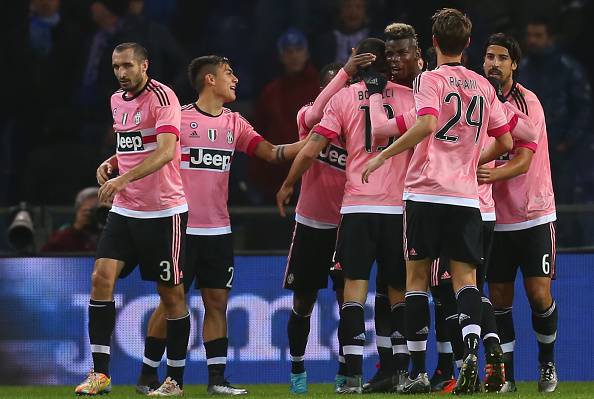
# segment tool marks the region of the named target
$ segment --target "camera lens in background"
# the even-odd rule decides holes
[[[17,251],[21,252],[31,248],[34,242],[34,227],[31,213],[26,208],[26,204],[21,203],[18,210],[15,215],[14,219],[10,225],[7,232],[8,234],[8,242]]]

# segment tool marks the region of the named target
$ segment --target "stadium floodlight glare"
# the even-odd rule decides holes
[[[9,244],[18,252],[26,252],[32,249],[34,241],[34,226],[32,216],[25,202],[20,202],[18,206],[14,207],[11,211],[10,214],[13,219],[7,231],[8,239]]]

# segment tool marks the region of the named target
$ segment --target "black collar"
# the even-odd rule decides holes
[[[223,111],[218,115],[213,115],[204,111],[199,108],[195,102],[192,104],[196,111],[208,117],[215,118],[220,116],[221,114],[222,116]]]
[[[509,91],[505,96],[506,99],[517,89],[516,84],[517,86],[517,82],[514,80],[511,87]]]
[[[449,62],[451,63],[446,63],[439,65],[442,66],[462,66],[462,63],[458,62]]]
[[[140,96],[146,89],[151,81],[151,80],[150,76],[147,80],[146,84],[144,86],[139,92],[135,94],[131,97],[126,97],[126,95],[128,92],[129,91],[125,91],[122,93],[122,97],[124,101],[131,101]]]

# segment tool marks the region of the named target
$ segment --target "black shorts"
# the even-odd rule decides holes
[[[405,240],[405,254],[409,260],[435,259],[442,257],[471,264],[476,266],[483,262],[483,235],[481,215],[479,209],[470,207],[413,201],[407,200],[405,206],[404,222],[406,231]]]
[[[527,229],[514,231],[495,231],[494,234],[491,258],[487,274],[487,280],[492,283],[510,283],[515,281],[517,269],[521,269],[523,277],[548,277],[555,280],[556,274],[556,250],[555,246],[556,232],[556,226],[554,222],[550,222]]]
[[[139,265],[142,279],[173,285],[178,285],[182,282],[185,259],[185,232],[187,220],[187,212],[167,217],[153,218],[137,218],[124,216],[113,212],[109,212],[105,226],[101,234],[98,244],[96,259],[103,258],[125,261],[125,265],[119,277],[125,278]]]
[[[482,291],[488,266],[488,261],[491,252],[495,222],[493,221],[483,221],[483,245],[484,261],[479,264],[476,270],[477,287]],[[445,257],[440,257],[432,262],[431,269],[431,278],[430,282],[432,287],[445,284],[451,284],[451,277],[449,265],[449,259]]]
[[[327,288],[329,275],[332,279],[334,290],[344,289],[344,279],[340,267],[334,268],[333,257],[336,243],[337,229],[323,229],[315,228],[296,222],[291,245],[289,251],[284,279],[284,288],[295,291],[310,291]]]
[[[401,290],[405,288],[406,282],[406,270],[402,242],[403,232],[402,215],[392,214],[362,213],[343,214],[338,234],[336,259],[343,269],[345,277],[354,280],[369,280],[370,272],[374,262],[377,261],[378,268],[377,273],[377,279],[380,285],[385,284]]]
[[[234,276],[234,265],[233,244],[232,233],[219,235],[187,235],[187,243],[186,264],[184,270],[184,284],[186,292],[190,289],[193,281],[196,289],[206,288],[221,289],[226,289],[231,290]]]

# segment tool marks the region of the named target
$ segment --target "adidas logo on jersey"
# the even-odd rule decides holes
[[[346,167],[347,154],[346,150],[340,147],[330,144],[318,155],[318,160],[326,163],[331,166],[335,167],[344,171]]]
[[[452,278],[451,277],[451,276],[448,272],[447,270],[442,274],[441,279],[443,280]]]
[[[190,148],[189,168],[203,169],[217,171],[227,171],[230,169],[231,159],[234,151],[203,148]]]
[[[355,340],[360,340],[365,341],[366,337],[365,338],[365,333],[362,333],[352,338]]]
[[[117,152],[126,152],[143,151],[144,149],[142,134],[139,132],[117,132]]]
[[[424,335],[429,333],[429,329],[428,326],[423,327],[420,331],[419,329],[416,333],[418,335]]]

